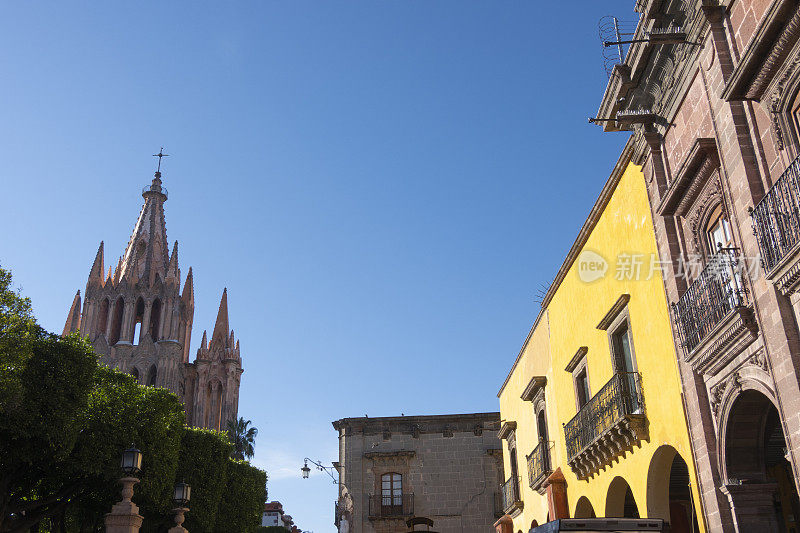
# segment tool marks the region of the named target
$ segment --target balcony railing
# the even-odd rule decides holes
[[[757,236],[764,269],[768,271],[775,267],[800,240],[800,158],[794,160],[752,211],[753,225]]]
[[[535,447],[532,453],[527,457],[527,461],[529,481],[529,485],[532,489],[536,490],[552,471],[550,461],[550,448],[552,443],[549,441],[540,440],[539,444]]]
[[[707,265],[686,291],[672,307],[679,334],[687,356],[699,345],[730,312],[746,304],[746,293],[741,276],[741,266],[737,248],[720,248],[717,254],[711,257]]]
[[[511,476],[502,486],[503,504],[504,511],[508,514],[518,505],[521,500],[520,495],[519,478]]]
[[[402,517],[412,516],[414,513],[414,497],[413,493],[404,493],[389,496],[375,495],[369,495],[369,518],[375,518]]]
[[[644,410],[644,403],[641,387],[641,379],[639,373],[617,373],[578,412],[564,427],[568,457],[570,461],[586,448],[596,442],[603,433],[628,415],[643,414]]]

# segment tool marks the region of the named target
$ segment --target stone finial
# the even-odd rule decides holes
[[[61,336],[65,336],[77,331],[80,329],[81,315],[81,300],[80,289],[76,294],[73,301]]]
[[[112,512],[105,515],[106,533],[138,533],[144,518],[139,513],[139,507],[131,501],[134,493],[134,485],[139,482],[138,478],[130,477],[126,477],[119,480],[123,486],[121,493],[123,499],[112,507]]]
[[[184,507],[180,507],[173,509],[174,518],[176,525],[167,531],[170,533],[189,533],[188,530],[182,527],[182,523],[186,520],[184,514],[190,510]]]
[[[227,289],[224,288],[219,307],[218,313],[211,340],[211,345],[217,345],[222,347],[226,347],[226,342],[229,332],[228,308],[227,303]]]
[[[97,286],[103,286],[104,262],[104,244],[101,240],[95,259],[91,268],[87,285],[93,284]]]

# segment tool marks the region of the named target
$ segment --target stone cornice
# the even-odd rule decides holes
[[[363,433],[365,435],[381,435],[387,430],[392,434],[408,434],[412,435],[442,433],[447,429],[453,432],[468,432],[478,435],[474,428],[479,427],[485,430],[496,430],[500,424],[500,412],[495,412],[482,413],[435,415],[388,417],[369,417],[345,418],[331,422],[335,430],[345,429],[349,432]]]
[[[800,34],[800,10],[796,9],[792,0],[781,0],[772,3],[762,18],[733,73],[723,89],[722,98],[728,101],[751,99],[758,100],[775,74]]]
[[[610,309],[596,327],[596,329],[603,330],[607,330],[619,314],[625,307],[630,300],[630,294],[622,294],[615,302]]]
[[[394,450],[396,451],[378,452],[367,452],[363,454],[365,458],[370,459],[381,459],[399,457],[412,457],[416,455],[416,452],[413,450]]]
[[[667,191],[656,209],[657,214],[664,216],[670,216],[679,212],[684,212],[693,198],[703,185],[713,170],[719,167],[719,156],[716,143],[713,138],[698,138],[680,165],[678,170]]]
[[[505,439],[516,429],[517,425],[516,421],[508,421],[503,424],[498,434],[498,438]]]
[[[530,381],[521,395],[521,399],[524,401],[532,401],[536,395],[537,391],[545,387],[548,379],[544,376],[534,376]]]
[[[565,372],[572,372],[588,352],[588,347],[582,346],[575,353],[567,364],[565,368]]]

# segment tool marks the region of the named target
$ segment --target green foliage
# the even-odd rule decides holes
[[[146,516],[164,514],[169,508],[184,417],[180,400],[167,390],[141,387],[130,376],[101,366],[90,345],[76,335],[65,338],[44,332],[33,319],[29,300],[12,291],[10,272],[0,269],[0,510],[0,532],[22,530],[43,518],[64,515],[69,504],[70,519],[94,524],[119,498],[120,457],[122,450],[135,443],[145,454],[142,482],[136,489],[136,498]]]
[[[96,385],[91,392],[84,422],[86,440],[76,451],[76,460],[82,464],[93,463],[91,484],[79,499],[79,504],[86,512],[104,514],[119,498],[120,452],[133,444],[143,452],[143,470],[140,483],[135,490],[135,499],[143,515],[149,517],[165,515],[169,510],[184,420],[183,409],[177,397],[168,390],[141,386],[131,376],[100,366],[96,372]]]
[[[184,527],[195,533],[209,533],[213,531],[219,502],[226,487],[228,462],[232,447],[225,434],[204,429],[192,428],[184,428],[181,438],[180,455],[175,480],[184,481],[192,487],[190,511],[186,516]]]
[[[248,532],[259,526],[266,497],[266,486],[267,476],[265,472],[243,461],[229,460],[226,489],[219,503],[216,521],[215,533],[227,533],[231,531],[237,531]]]
[[[232,458],[242,460],[253,458],[254,453],[255,438],[259,431],[254,427],[248,427],[251,423],[250,419],[245,421],[242,416],[237,420],[229,420],[227,424],[227,431],[230,439],[234,446]]]
[[[24,527],[34,519],[62,512],[69,498],[80,491],[86,478],[86,464],[74,463],[72,456],[84,436],[79,421],[88,404],[88,395],[93,386],[97,360],[89,345],[77,337],[63,338],[49,334],[36,325],[29,301],[11,289],[11,273],[0,268],[0,510],[0,532]],[[13,513],[18,517],[13,523],[9,518]]]
[[[47,333],[34,322],[30,301],[11,289],[11,274],[0,267],[0,533],[26,532],[39,522],[38,531],[95,531],[102,527],[103,517],[120,498],[120,460],[122,451],[133,444],[143,452],[143,471],[133,497],[145,519],[141,533],[162,532],[172,525],[172,492],[175,482],[184,480],[192,486],[192,497],[185,524],[193,533],[211,533],[215,531],[251,531],[259,524],[265,493],[266,474],[246,463],[233,461],[230,457],[234,448],[224,433],[184,427],[184,411],[178,398],[166,389],[140,386],[133,377],[101,365],[90,344],[76,334],[65,338]]]

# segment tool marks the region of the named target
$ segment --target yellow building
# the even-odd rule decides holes
[[[672,532],[705,531],[700,510],[668,309],[642,168],[630,163],[632,144],[628,143],[543,301],[541,311],[498,395],[500,402],[505,475],[504,496],[505,516],[497,522],[498,532],[527,533],[529,529],[555,519],[624,517],[662,519],[670,524]]]

